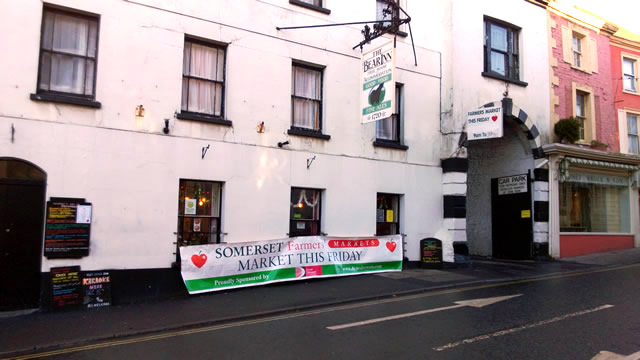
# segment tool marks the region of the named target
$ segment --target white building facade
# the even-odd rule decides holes
[[[177,267],[177,246],[184,244],[267,240],[296,235],[367,236],[390,233],[404,234],[405,259],[419,261],[419,240],[435,236],[443,239],[445,261],[453,261],[453,241],[443,216],[443,190],[441,110],[443,95],[451,92],[443,71],[452,72],[463,59],[447,63],[451,4],[405,0],[400,4],[410,14],[417,64],[415,64],[410,36],[396,36],[397,105],[394,117],[377,123],[359,123],[360,49],[352,47],[362,41],[361,25],[278,31],[282,27],[376,20],[376,1],[334,1],[257,0],[225,1],[112,0],[106,1],[59,0],[0,3],[2,44],[13,56],[1,57],[0,108],[0,188],[5,200],[3,207],[7,260],[1,270],[21,275],[0,285],[5,300],[2,309],[36,306],[50,297],[48,284],[51,268],[77,266],[83,271],[110,270],[114,303],[183,291]],[[45,248],[44,231],[47,202],[91,204],[89,251],[71,256],[49,256]],[[502,84],[491,84],[497,91],[455,103],[452,119],[468,109],[499,98]],[[303,198],[311,211],[296,216],[291,206]],[[379,208],[394,210],[393,221],[376,217]],[[524,92],[513,100],[533,109]],[[388,35],[364,47],[372,47],[394,39]],[[532,79],[535,69],[532,65],[523,72]]]

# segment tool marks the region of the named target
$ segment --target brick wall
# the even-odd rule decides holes
[[[558,66],[553,69],[554,75],[558,77],[558,85],[553,87],[554,94],[558,97],[558,102],[552,111],[561,119],[573,115],[572,82],[587,86],[593,89],[593,98],[595,102],[596,130],[596,139],[609,145],[608,151],[619,152],[617,117],[615,105],[615,96],[611,73],[611,55],[609,38],[585,27],[579,28],[597,41],[598,72],[590,74],[580,70],[573,69],[569,63],[564,62],[563,58],[562,37],[562,26],[568,27],[569,21],[557,15],[552,13],[551,18],[557,25],[550,30],[557,45],[552,49],[552,55],[557,61]]]

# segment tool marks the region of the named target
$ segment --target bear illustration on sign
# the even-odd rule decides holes
[[[384,100],[385,96],[385,92],[384,83],[382,83],[374,89],[373,87],[371,91],[370,90],[369,98],[368,98],[370,106],[375,106],[379,104]]]

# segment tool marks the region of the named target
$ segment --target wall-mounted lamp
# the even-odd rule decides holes
[[[170,129],[169,128],[169,119],[164,119],[164,124],[163,133],[165,134],[169,134]]]
[[[145,110],[142,104],[136,107],[136,117],[144,117],[145,115]]]
[[[289,141],[284,141],[286,142],[279,142],[277,143],[278,147],[282,148],[283,146],[288,145],[289,145]]]

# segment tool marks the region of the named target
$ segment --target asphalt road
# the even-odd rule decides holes
[[[601,270],[585,275],[564,275],[540,280],[491,285],[483,288],[458,289],[341,306],[279,316],[96,344],[35,355],[27,358],[70,359],[452,359],[591,359],[603,350],[625,355],[640,352],[640,264],[614,270]],[[491,304],[481,301],[467,301],[505,296]]]

